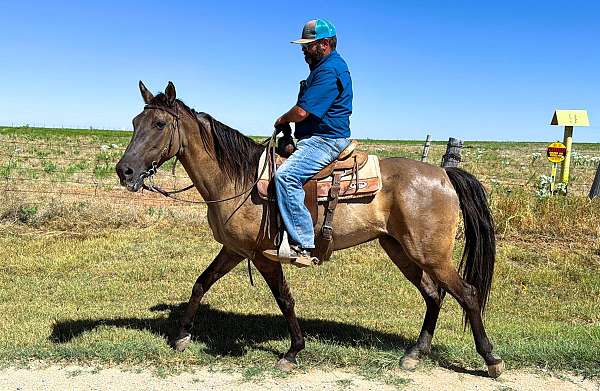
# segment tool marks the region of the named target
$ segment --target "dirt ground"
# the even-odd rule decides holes
[[[366,378],[350,371],[340,370],[329,371],[311,370],[307,372],[300,372],[284,377],[270,375],[244,376],[242,371],[222,371],[199,368],[192,372],[187,372],[174,375],[165,375],[152,369],[131,367],[102,368],[70,365],[66,366],[31,364],[28,368],[8,367],[0,370],[0,390],[153,390],[352,390],[491,390],[498,391],[521,390],[587,390],[600,391],[600,381],[587,379],[565,373],[551,374],[530,370],[507,370],[497,381],[484,376],[483,372],[462,373],[440,368],[426,368],[411,372],[402,371],[388,372],[380,378]]]

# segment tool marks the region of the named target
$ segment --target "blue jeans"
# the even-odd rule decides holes
[[[309,212],[304,203],[304,195],[303,184],[315,174],[337,158],[342,150],[346,148],[350,141],[345,138],[330,139],[317,136],[313,136],[298,141],[296,150],[275,173],[275,181],[277,200],[280,213],[290,240],[290,244],[295,244],[307,249],[314,249],[314,233],[312,219]]]

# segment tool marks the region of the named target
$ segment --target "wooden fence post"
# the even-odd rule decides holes
[[[442,158],[442,167],[457,167],[461,160],[461,150],[463,146],[463,142],[464,141],[450,137],[447,145],[447,149],[445,153]]]
[[[593,199],[600,196],[600,164],[599,162],[593,183],[589,194],[589,199]]]
[[[421,160],[423,162],[427,162],[428,158],[429,151],[431,143],[431,136],[428,134],[424,145]]]

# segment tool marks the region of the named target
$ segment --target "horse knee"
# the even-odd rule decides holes
[[[201,282],[196,282],[193,287],[192,290],[192,297],[199,297],[203,296],[204,292],[204,289]]]
[[[287,312],[293,310],[295,306],[295,301],[292,296],[286,295],[282,295],[277,297],[277,301],[283,311]]]

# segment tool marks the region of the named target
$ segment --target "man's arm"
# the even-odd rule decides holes
[[[303,121],[305,119],[309,116],[309,113],[300,107],[296,105],[291,108],[288,112],[279,117],[276,121],[274,125],[276,127],[283,124],[288,124],[293,121],[294,123]]]

